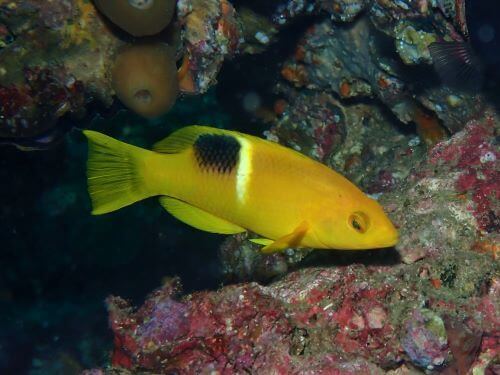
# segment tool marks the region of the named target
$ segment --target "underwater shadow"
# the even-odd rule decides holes
[[[401,260],[400,254],[393,248],[389,248],[385,249],[363,250],[327,250],[329,251],[318,250],[311,252],[297,267],[296,269],[308,267],[321,267],[342,266],[346,266],[354,264],[361,264],[367,266],[390,266],[400,264]]]
[[[218,102],[225,112],[229,113],[233,119],[234,126],[240,131],[254,135],[259,135],[270,128],[270,124],[266,117],[274,115],[273,106],[276,100],[281,99],[282,95],[276,92],[275,87],[281,79],[281,70],[285,61],[293,55],[299,41],[303,36],[307,29],[325,17],[305,15],[280,28],[272,44],[263,51],[256,54],[242,54],[235,60],[227,62],[223,65],[218,76],[218,83],[215,89]],[[275,9],[268,6],[270,2],[258,1],[253,5],[252,10],[259,11],[261,16],[271,16]],[[253,104],[257,107],[254,111],[245,108],[245,103],[250,97],[257,102]]]
[[[486,100],[490,106],[492,106],[496,113],[500,113],[500,84],[499,86],[495,86],[486,88],[483,94]]]
[[[387,248],[383,249],[363,250],[314,250],[298,263],[289,266],[286,272],[276,275],[268,277],[258,277],[241,280],[226,280],[222,285],[228,285],[240,282],[246,282],[255,281],[262,285],[266,286],[278,281],[290,274],[297,271],[309,268],[327,268],[344,267],[352,265],[375,266],[395,266],[402,263],[400,254],[393,248]]]

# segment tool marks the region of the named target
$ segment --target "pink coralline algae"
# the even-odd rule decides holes
[[[44,132],[54,125],[58,118],[67,113],[75,115],[81,113],[85,100],[82,83],[61,69],[56,72],[36,67],[24,70],[25,85],[12,85],[0,86],[0,126],[0,136],[7,137],[14,137],[34,136]]]
[[[398,362],[399,354],[395,349],[399,346],[396,340],[395,330],[387,316],[384,306],[384,302],[395,290],[387,283],[382,283],[375,288],[366,282],[360,282],[355,278],[362,274],[367,276],[371,273],[354,267],[341,270],[318,270],[294,274],[283,281],[276,283],[275,288],[280,299],[286,303],[288,313],[295,327],[306,330],[310,335],[308,352],[320,352],[329,346],[327,341],[332,340],[335,346],[334,352],[339,356],[345,355],[370,359],[380,365],[385,366]],[[311,285],[306,286],[307,290],[300,290],[304,285],[305,280],[311,281]]]
[[[457,192],[470,195],[473,203],[469,208],[473,213],[481,230],[488,233],[497,232],[500,228],[500,208],[498,204],[500,197],[500,153],[494,136],[495,128],[493,118],[489,118],[483,123],[471,122],[462,133],[449,142],[443,143],[431,151],[430,160],[433,164],[445,164],[452,168],[460,172],[456,182]]]
[[[240,286],[228,288],[224,294],[198,293],[185,300],[177,301],[172,300],[172,281],[163,288],[154,293],[139,311],[131,313],[127,304],[119,298],[108,299],[112,327],[115,333],[115,349],[112,359],[112,365],[128,368],[146,368],[154,371],[192,373],[200,369],[245,371],[264,362],[269,363],[274,356],[276,368],[286,367],[289,359],[278,355],[284,351],[282,345],[286,345],[291,328],[284,317],[284,312],[276,301],[262,293],[257,285]]]
[[[141,308],[134,310],[129,303],[118,297],[110,297],[107,301],[111,327],[115,336],[111,365],[115,368],[146,373],[172,373],[185,374],[214,372],[218,373],[329,374],[377,374],[404,366],[453,371],[460,369],[492,366],[494,357],[498,352],[498,315],[494,308],[496,288],[492,287],[466,302],[450,295],[445,296],[425,291],[421,276],[409,270],[411,265],[363,267],[359,265],[328,268],[307,268],[294,272],[267,286],[251,283],[227,286],[212,292],[198,292],[181,297],[179,282],[175,279],[167,281],[164,286],[152,293]],[[466,334],[459,333],[456,327],[465,327],[463,317],[468,317]],[[434,294],[430,299],[424,293]]]
[[[396,181],[393,174],[389,171],[385,170],[381,170],[377,175],[370,187],[370,188],[367,192],[372,194],[377,193],[385,192],[393,190],[396,184]]]
[[[499,217],[500,213],[500,192],[499,188],[500,174],[499,153],[497,149],[495,133],[498,126],[498,119],[492,115],[487,113],[482,119],[474,120],[467,123],[463,130],[455,134],[448,140],[439,143],[429,151],[428,157],[407,179],[406,186],[392,197],[389,193],[384,199],[390,201],[398,196],[405,197],[395,210],[393,218],[401,227],[401,240],[397,247],[402,256],[403,261],[410,263],[427,256],[434,256],[439,253],[455,251],[460,249],[469,251],[476,248],[481,252],[488,252],[487,248],[496,248],[491,244],[500,227]],[[497,250],[492,250],[494,257]]]
[[[197,293],[173,302],[173,283],[169,283],[152,295],[140,310],[134,313],[122,299],[112,297],[108,301],[111,325],[115,333],[115,349],[112,361],[113,365],[132,369],[145,368],[152,371],[192,373],[205,369],[216,371],[240,372],[245,371],[256,372],[263,371],[283,374],[310,368],[327,368],[337,373],[356,373],[364,369],[381,370],[366,360],[370,358],[379,363],[393,363],[399,359],[396,341],[389,345],[383,344],[396,339],[395,331],[381,305],[392,289],[387,284],[377,289],[356,281],[354,271],[347,269],[343,272],[311,270],[292,275],[271,287],[263,287],[253,283],[226,287],[217,293],[209,292]],[[333,342],[335,350],[326,353],[324,348],[331,348]],[[345,354],[353,360],[340,360]],[[306,281],[314,281],[313,285],[306,285]]]

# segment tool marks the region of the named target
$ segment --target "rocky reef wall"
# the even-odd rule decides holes
[[[217,85],[221,68],[251,54],[267,53],[286,39],[290,25],[307,20],[307,28],[301,33],[290,54],[281,58],[279,74],[268,89],[273,102],[245,104],[245,115],[267,126],[263,136],[299,151],[337,170],[381,202],[401,234],[395,249],[369,251],[365,253],[289,249],[280,254],[262,255],[244,234],[227,238],[218,251],[228,285],[219,289],[182,295],[179,279],[168,279],[138,310],[121,297],[108,297],[107,305],[114,342],[109,368],[89,370],[85,374],[122,373],[327,373],[340,374],[497,373],[500,346],[498,245],[500,229],[498,132],[500,128],[497,104],[498,92],[467,92],[442,85],[433,68],[428,46],[437,40],[465,40],[461,1],[283,0],[272,2],[272,13],[258,14],[259,3],[244,2],[180,0],[175,3],[176,14],[171,24],[147,41],[169,45],[174,50],[170,63],[176,65],[174,96],[201,95]],[[113,68],[122,48],[145,43],[113,25],[90,1],[80,0],[53,2],[0,0],[0,142],[25,150],[46,148],[63,137],[76,121],[82,123],[98,114],[105,115],[120,109],[118,86],[113,84]]]

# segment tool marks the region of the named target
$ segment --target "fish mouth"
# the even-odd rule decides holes
[[[386,239],[378,243],[373,247],[382,248],[393,247],[397,245],[399,241],[399,235],[396,231],[396,233],[390,236]]]
[[[367,244],[371,249],[386,248],[393,247],[397,245],[399,241],[399,235],[398,231],[394,228],[383,228],[375,238],[373,238],[373,242]]]

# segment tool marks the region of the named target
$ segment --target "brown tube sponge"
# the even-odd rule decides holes
[[[144,36],[157,34],[169,24],[173,16],[175,8],[175,0],[95,0],[95,3],[99,10],[115,24],[132,35],[137,36]]]
[[[175,54],[172,47],[161,43],[131,45],[121,49],[116,58],[112,71],[112,85],[118,97],[128,108],[145,117],[150,118],[159,116],[167,112],[175,103],[178,91],[177,71],[175,61]]]

